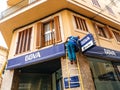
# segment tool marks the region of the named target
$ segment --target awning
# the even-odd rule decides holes
[[[120,51],[118,51],[106,48],[98,46],[93,46],[95,47],[92,47],[87,50],[83,53],[84,55],[94,57],[106,59],[117,61],[120,61]]]
[[[8,60],[7,69],[14,69],[23,67],[35,64],[42,62],[43,62],[54,59],[59,58],[60,58],[60,57],[65,55],[65,47],[63,42],[62,44],[54,45],[50,47],[40,50],[34,52],[24,55],[23,55],[19,57],[18,57]]]

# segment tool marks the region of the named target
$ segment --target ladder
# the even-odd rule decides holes
[[[76,60],[76,65],[75,68],[69,68],[70,65],[69,64],[70,63],[68,58],[67,49],[66,49],[66,67],[67,67],[67,75],[68,77],[67,78],[68,78],[68,90],[71,90],[70,84],[71,84],[71,82],[70,82],[70,78],[72,74],[71,74],[71,70],[77,70],[78,71],[78,74],[75,74],[75,75],[78,75],[79,82],[72,82],[72,83],[79,83],[81,87],[81,90],[84,90],[84,86],[83,86],[83,80],[82,80],[82,77],[80,72],[82,72],[80,71],[80,65],[79,65],[79,61],[78,58],[77,58],[77,60]],[[76,57],[77,57],[77,56]]]

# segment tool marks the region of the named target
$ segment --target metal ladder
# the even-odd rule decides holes
[[[77,70],[78,74],[74,74],[78,76],[79,82],[77,82],[77,83],[79,83],[81,87],[81,90],[84,90],[83,81],[82,79],[81,73],[80,73],[81,71],[80,71],[80,64],[79,63],[78,57],[76,61],[76,65],[75,68],[69,68],[70,65],[68,64],[71,63],[69,62],[68,55],[67,55],[67,49],[66,49],[66,67],[67,67],[67,75],[68,77],[67,78],[68,78],[68,88],[66,89],[71,90],[70,86],[71,82],[70,82],[70,78],[72,74],[71,74],[71,70]],[[72,82],[72,83],[76,83],[76,82]],[[77,56],[76,56],[77,57]]]

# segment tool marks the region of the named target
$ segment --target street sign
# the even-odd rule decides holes
[[[73,76],[71,77],[67,78],[69,77],[64,78],[64,85],[66,89],[69,88],[79,87],[80,85],[78,76]],[[70,84],[70,85],[69,86],[69,84]]]

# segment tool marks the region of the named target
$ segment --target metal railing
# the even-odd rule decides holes
[[[45,46],[48,46],[52,44],[55,44],[55,30],[51,32],[50,30],[47,34],[46,32],[44,36],[45,38]]]
[[[0,13],[0,19],[2,19],[10,15],[23,8],[36,1],[39,1],[37,0],[32,0],[30,3],[30,0],[22,0],[22,1],[9,8],[4,11]]]

